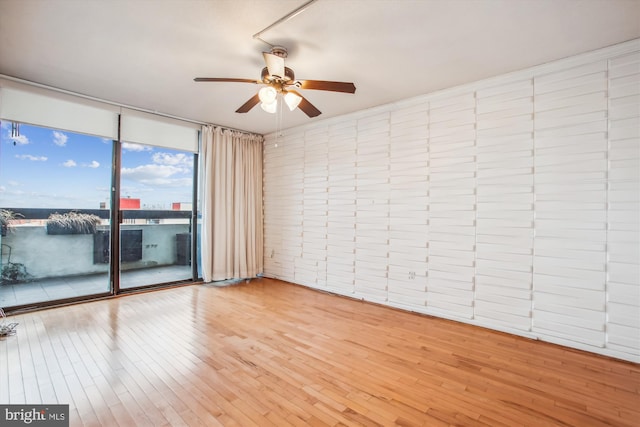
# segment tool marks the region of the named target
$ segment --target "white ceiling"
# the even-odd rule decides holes
[[[299,110],[283,113],[283,128],[287,128],[502,74],[640,37],[640,1],[630,0],[318,0],[298,15],[261,34],[265,41],[289,48],[287,63],[300,79],[353,81],[357,88],[355,95],[307,90],[302,94],[324,113],[312,120]],[[276,118],[257,107],[245,115],[233,112],[260,89],[258,85],[234,83],[195,83],[193,77],[232,77],[258,79],[263,63],[261,52],[269,47],[252,36],[308,1],[297,0],[0,0],[0,74],[7,75],[165,114],[264,134],[276,130]]]

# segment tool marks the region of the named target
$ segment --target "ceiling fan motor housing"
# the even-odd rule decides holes
[[[272,84],[281,85],[288,84],[295,79],[295,75],[293,70],[288,67],[284,67],[285,73],[284,77],[282,78],[278,76],[272,76],[270,75],[267,67],[263,67],[261,74],[261,79],[263,83],[268,84]]]

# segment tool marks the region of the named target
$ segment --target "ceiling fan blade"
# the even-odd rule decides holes
[[[276,76],[280,78],[285,78],[285,62],[284,58],[274,54],[263,52],[263,56],[268,69],[270,75],[274,77]]]
[[[258,94],[256,94],[246,102],[240,107],[236,110],[236,113],[246,113],[249,111],[260,102],[260,99]]]
[[[340,92],[347,93],[355,93],[356,89],[355,85],[350,82],[318,81],[320,80],[299,80],[300,86],[298,86],[302,89],[306,89],[319,90]]]
[[[195,80],[193,81],[200,82],[227,82],[248,83],[252,83],[256,84],[259,83],[263,83],[256,80],[249,79],[231,78],[218,78],[202,77],[198,77],[193,79]]]
[[[298,108],[302,110],[308,117],[312,118],[317,116],[321,114],[321,111],[319,110],[305,98],[303,96],[296,92],[296,94],[302,98],[298,106]]]

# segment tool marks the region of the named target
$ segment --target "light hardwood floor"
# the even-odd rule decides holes
[[[366,426],[513,425],[634,426],[640,419],[640,365],[629,363],[445,320],[418,315],[332,295],[273,280],[263,279],[221,288],[195,285],[11,316],[11,320],[20,322],[17,335],[0,340],[0,403],[70,403],[71,426],[158,426],[181,425],[230,426]]]

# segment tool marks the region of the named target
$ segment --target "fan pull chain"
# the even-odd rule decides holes
[[[277,103],[276,120],[276,137],[274,147],[277,148],[278,146],[278,141],[282,136],[283,109],[282,105],[283,103],[283,99],[280,94],[279,96],[280,98]]]

